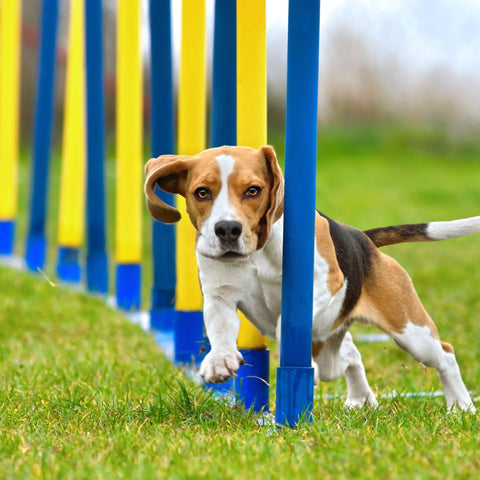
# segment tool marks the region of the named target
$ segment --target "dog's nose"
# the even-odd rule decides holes
[[[219,221],[215,226],[214,230],[216,235],[223,241],[228,242],[232,242],[238,239],[242,232],[242,226],[239,222],[233,221]]]

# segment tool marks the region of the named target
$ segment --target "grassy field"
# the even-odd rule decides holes
[[[152,337],[106,306],[102,300],[50,285],[45,279],[0,267],[0,478],[124,478],[133,479],[326,478],[373,478],[444,479],[474,478],[480,468],[478,453],[480,414],[446,414],[443,398],[389,398],[391,392],[435,392],[441,387],[434,372],[416,363],[391,343],[359,344],[372,388],[379,398],[379,409],[343,410],[345,387],[343,380],[317,387],[313,423],[294,430],[278,430],[259,426],[255,416],[215,399],[171,366],[157,347]],[[318,173],[318,208],[332,217],[362,228],[399,223],[459,218],[480,214],[480,145],[427,132],[384,128],[380,129],[334,129],[320,133]],[[480,327],[477,320],[480,309],[480,235],[447,242],[403,245],[386,248],[410,273],[422,299],[436,321],[443,339],[454,344],[465,382],[478,401],[480,386]],[[21,165],[22,193],[28,184],[26,160]],[[272,142],[282,156],[281,137],[272,136]],[[353,335],[373,331],[355,325]],[[20,216],[20,240],[24,230],[25,216]],[[145,293],[148,289],[149,271],[145,266]],[[148,222],[145,222],[146,253],[148,249]],[[54,221],[48,230],[55,239]],[[275,381],[272,375],[272,403]]]

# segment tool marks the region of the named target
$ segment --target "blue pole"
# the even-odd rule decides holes
[[[236,145],[236,0],[216,0],[215,5],[214,39],[211,108],[211,125],[210,146],[215,147],[226,145]]]
[[[282,298],[281,361],[277,373],[276,423],[293,426],[297,423],[303,415],[310,420],[313,403],[313,387],[314,375],[311,363],[312,313],[314,245],[315,191],[316,168],[319,34],[320,0],[289,0],[287,86],[285,165],[285,197]]]
[[[174,126],[172,56],[171,33],[171,0],[149,0],[149,10],[151,45],[151,152],[153,157],[174,153]],[[175,250],[175,227],[153,220],[152,231],[153,277],[151,316],[151,326],[156,332],[157,341],[169,354],[173,356],[173,339],[176,273]],[[174,202],[173,195],[157,189],[156,193],[165,202],[171,206]]]
[[[105,218],[104,130],[104,94],[103,89],[102,10],[102,0],[86,0],[85,7],[86,70],[87,112],[87,222],[86,230],[87,235],[87,289],[91,292],[106,294],[108,290],[108,269],[106,249]]]
[[[49,165],[53,116],[56,40],[58,13],[58,0],[44,0],[42,8],[40,50],[38,69],[38,90],[35,116],[34,133],[33,167],[31,177],[30,218],[27,235],[25,259],[28,268],[33,271],[44,267],[46,252],[46,242],[45,231]]]
[[[226,145],[236,145],[236,20],[236,0],[216,0],[214,17],[213,62],[212,79],[210,147],[216,147]],[[232,378],[222,384],[208,384],[211,388],[222,393],[228,393],[234,390]],[[205,343],[208,351],[210,348],[207,337]]]

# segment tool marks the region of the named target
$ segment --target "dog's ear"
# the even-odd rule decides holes
[[[262,248],[266,241],[270,233],[272,225],[282,216],[284,208],[284,177],[279,165],[277,159],[274,149],[268,145],[263,145],[258,151],[264,159],[266,166],[270,183],[269,202],[267,209],[261,222],[261,226],[257,248],[258,249]]]
[[[148,210],[154,219],[167,223],[174,223],[179,221],[181,216],[178,210],[164,202],[155,194],[155,186],[169,193],[185,196],[185,186],[188,171],[191,165],[191,157],[182,155],[164,155],[159,157],[151,159],[145,164],[145,173],[146,179],[144,189]]]

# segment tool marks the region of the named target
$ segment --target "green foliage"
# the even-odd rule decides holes
[[[366,478],[450,479],[474,478],[478,471],[479,414],[446,414],[443,398],[382,398],[382,394],[437,391],[441,388],[434,372],[418,364],[391,343],[359,344],[371,385],[379,399],[379,409],[344,410],[345,382],[321,384],[316,391],[313,423],[291,430],[260,426],[255,415],[214,397],[170,364],[159,350],[152,337],[95,298],[49,285],[43,278],[0,267],[0,478],[170,479],[189,478],[227,479],[248,478]],[[334,218],[362,228],[410,222],[459,218],[479,214],[480,194],[478,187],[480,148],[474,142],[449,138],[434,133],[385,128],[356,130],[341,128],[319,131],[318,208]],[[453,343],[465,382],[478,402],[480,370],[479,327],[476,319],[480,306],[479,235],[448,242],[392,246],[385,250],[408,270],[426,307],[432,315],[444,340]],[[272,143],[283,158],[283,139],[272,134]],[[271,406],[274,402],[275,346],[271,344],[273,353]],[[26,164],[22,164],[19,177],[23,186],[27,186]],[[372,331],[364,326],[353,326],[353,335]],[[145,236],[148,250],[148,223]]]

